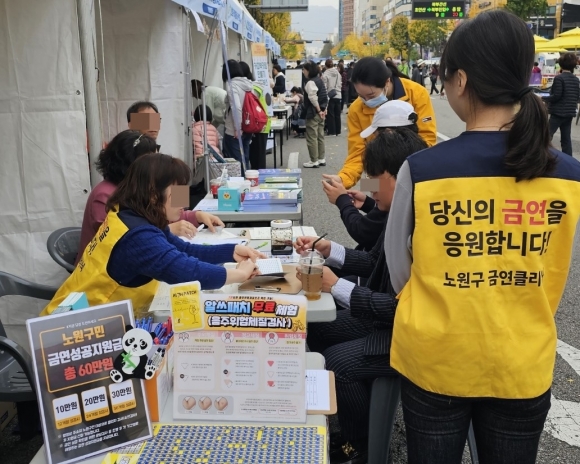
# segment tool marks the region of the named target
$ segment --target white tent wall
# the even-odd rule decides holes
[[[150,100],[158,106],[162,119],[158,142],[162,152],[184,159],[184,133],[186,129],[184,115],[185,68],[183,46],[185,33],[182,7],[169,0],[101,0],[104,47],[101,46],[101,30],[98,7],[96,16],[97,26],[98,59],[101,69],[99,87],[104,140],[108,140],[121,131],[127,129],[126,111],[131,104],[140,100]],[[104,68],[101,60],[104,48]]]
[[[2,163],[0,180],[0,270],[40,283],[59,286],[69,274],[49,257],[46,247],[46,240],[51,232],[64,226],[80,226],[87,197],[90,188],[84,98],[76,4],[76,0],[0,0],[0,159]],[[0,319],[6,328],[9,337],[28,349],[24,320],[38,315],[45,303],[22,297],[5,297],[0,300]]]
[[[206,49],[209,39],[205,34],[198,31],[195,24],[195,21],[192,17],[191,22],[191,78],[201,80],[203,76],[203,66]],[[221,44],[217,34],[215,35],[211,43],[208,60],[206,82],[203,83],[208,86],[212,86],[222,88],[224,87],[221,76],[222,64],[223,62]],[[214,26],[217,21],[206,16],[200,15],[202,22],[208,31]],[[216,28],[219,30],[219,23]]]
[[[247,62],[250,66],[253,71],[253,66],[251,50],[251,46],[252,42],[248,40],[244,39],[242,39],[241,52],[241,61],[243,61]]]
[[[240,61],[245,61],[241,58],[242,56],[240,53],[242,48],[243,48],[241,36],[240,34],[230,29],[227,29],[228,35],[227,50],[229,59],[234,59]]]

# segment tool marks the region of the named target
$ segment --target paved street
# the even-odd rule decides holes
[[[580,463],[580,314],[578,310],[580,305],[580,247],[577,243],[565,294],[556,317],[559,337],[562,342],[559,347],[554,378],[552,407],[541,442],[537,463]],[[329,204],[320,186],[321,173],[337,173],[346,157],[346,135],[344,132],[340,137],[326,137],[327,166],[323,168],[303,170],[305,207],[305,224],[314,226],[319,234],[329,232],[329,238],[348,246],[353,244],[341,221],[336,207]],[[447,101],[434,96],[433,101],[437,119],[438,131],[443,138],[458,136],[465,127],[450,108]],[[394,463],[406,463],[406,447],[401,414],[399,414],[392,443]],[[284,146],[285,158],[291,152],[300,151],[300,165],[308,159],[305,139],[292,139]],[[572,134],[574,150],[580,160],[580,126],[573,125]],[[559,134],[557,132],[554,141],[559,148]],[[465,453],[464,463],[472,462]],[[346,123],[346,114],[342,121]]]

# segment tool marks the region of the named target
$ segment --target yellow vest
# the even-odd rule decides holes
[[[146,284],[139,287],[131,288],[122,286],[109,276],[107,272],[107,265],[113,249],[117,242],[130,230],[119,217],[116,211],[110,211],[94,237],[84,251],[82,257],[74,271],[59,289],[52,300],[40,315],[43,316],[51,314],[62,301],[72,292],[85,292],[91,307],[98,305],[127,299],[131,299],[134,311],[138,313],[149,306],[157,289],[158,281],[153,280]]]
[[[440,394],[459,397],[488,397],[512,399],[534,398],[546,392],[551,386],[555,359],[557,338],[554,316],[565,287],[580,208],[580,169],[574,160],[561,159],[554,177],[518,182],[500,172],[503,167],[494,168],[469,153],[466,144],[452,163],[425,159],[430,156],[437,160],[438,153],[430,149],[409,158],[413,188],[415,225],[412,237],[413,260],[410,279],[402,291],[396,312],[391,350],[391,366],[422,389]],[[480,171],[498,169],[498,175],[489,175]],[[478,169],[481,175],[464,175]],[[446,148],[444,143],[440,148],[443,157]]]

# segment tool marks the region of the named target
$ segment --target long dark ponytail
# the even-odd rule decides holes
[[[504,10],[493,10],[479,15],[475,18],[460,25],[452,34],[441,58],[440,69],[441,79],[448,80],[461,68],[467,75],[467,85],[473,98],[488,106],[502,106],[519,104],[519,110],[512,120],[507,143],[507,152],[503,162],[514,174],[517,181],[529,180],[546,175],[554,169],[556,160],[550,149],[550,138],[547,112],[542,101],[531,92],[529,82],[534,60],[535,47],[532,33],[523,20]]]

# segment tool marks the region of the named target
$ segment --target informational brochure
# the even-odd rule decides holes
[[[115,367],[117,358],[125,353],[123,341],[127,325],[133,325],[133,312],[131,302],[127,300],[120,302],[28,320],[27,326],[32,354],[36,388],[38,395],[47,462],[56,464],[73,462],[151,437],[152,431],[141,380],[137,378],[122,379],[119,383],[113,382],[110,373]]]
[[[306,419],[305,367],[306,317],[306,299],[302,296],[248,294],[236,295],[214,294],[201,294],[201,330],[176,333],[174,379],[174,419],[229,421],[288,422],[304,423]]]

